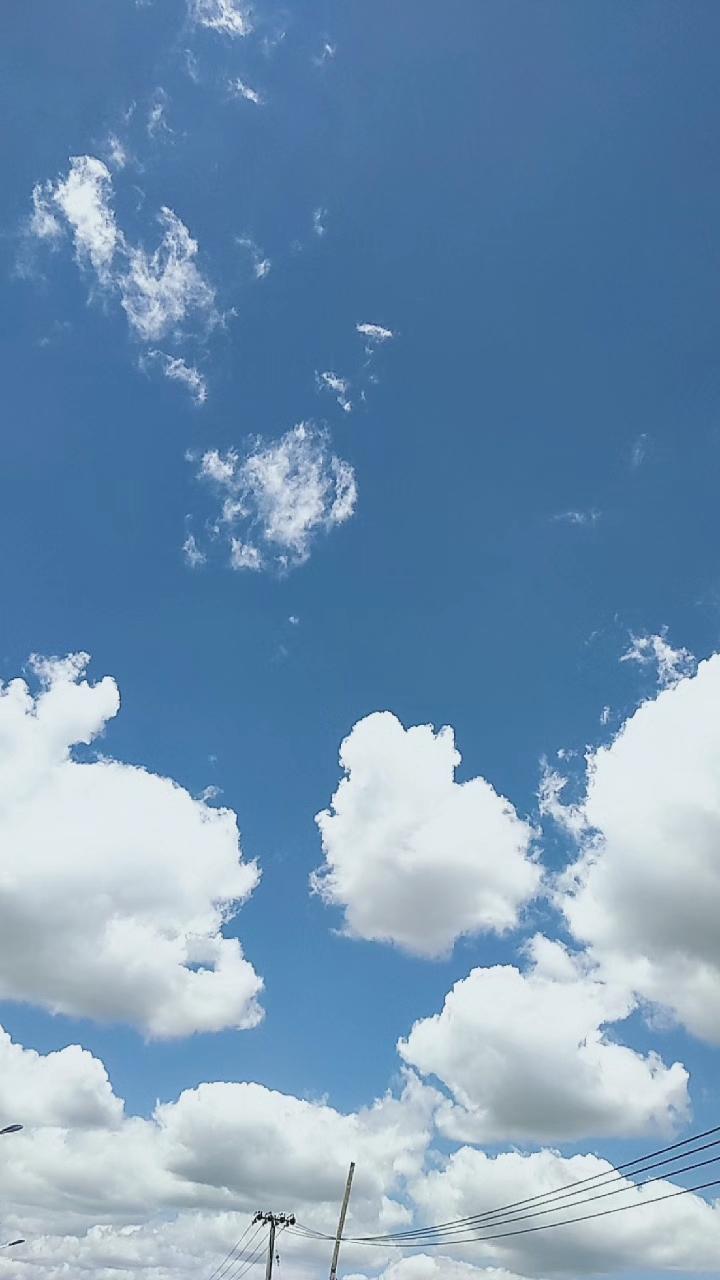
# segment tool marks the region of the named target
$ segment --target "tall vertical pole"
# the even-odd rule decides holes
[[[355,1163],[351,1162],[350,1166],[338,1224],[337,1232],[331,1264],[329,1280],[336,1280],[336,1277],[340,1247],[351,1190],[352,1182],[355,1169]]]
[[[266,1268],[266,1280],[271,1280],[275,1250],[275,1243],[276,1223],[274,1215],[269,1216],[270,1229],[268,1247],[268,1252]]]

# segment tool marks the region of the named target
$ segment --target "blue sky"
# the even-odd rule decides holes
[[[714,4],[459,0],[444,13],[422,0],[240,5],[239,0],[42,0],[4,15],[0,215],[4,298],[0,355],[5,425],[1,493],[0,782],[3,880],[0,1020],[7,1033],[0,1116],[26,1121],[0,1178],[9,1227],[30,1242],[0,1266],[12,1277],[207,1275],[267,1199],[331,1230],[349,1158],[366,1168],[352,1208],[358,1234],[494,1206],[508,1159],[505,1202],[577,1173],[593,1155],[617,1161],[717,1122],[720,958],[713,931],[720,831],[718,704],[717,306],[720,181],[711,148],[720,109],[715,57],[720,17]],[[404,1280],[481,1280],[488,1265],[521,1278],[714,1270],[720,1213],[687,1196],[659,1243],[650,1209],[606,1239],[581,1227],[544,1249],[451,1250],[437,1260],[347,1248],[345,1272]],[[327,1266],[322,1248],[292,1241],[283,1262],[299,1280]],[[249,1161],[225,1166],[215,1108]],[[107,1171],[147,1177],[142,1206]],[[453,784],[449,741],[418,726],[451,727],[460,757]],[[208,965],[208,995],[195,1004],[193,976]],[[315,816],[337,800],[323,846]],[[59,660],[87,652],[87,676]],[[566,1078],[560,1118],[551,1079]]]

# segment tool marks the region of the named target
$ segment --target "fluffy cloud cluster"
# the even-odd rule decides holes
[[[660,647],[659,656],[661,682],[667,686],[630,716],[613,742],[589,755],[586,797],[580,805],[563,809],[556,799],[552,812],[573,832],[581,847],[580,856],[561,882],[558,899],[574,936],[587,947],[611,977],[616,977],[646,999],[664,1005],[696,1035],[720,1042],[720,933],[716,924],[720,913],[720,654],[700,663],[696,675],[681,675],[687,655],[677,662]]]
[[[503,932],[517,923],[519,909],[537,893],[541,874],[531,853],[533,830],[481,776],[459,785],[453,778],[460,759],[449,727],[436,734],[429,725],[405,729],[393,714],[376,713],[357,723],[341,747],[340,762],[346,773],[332,800],[332,808],[317,815],[326,861],[313,878],[313,887],[327,903],[344,907],[346,931],[353,937],[394,943],[417,955],[435,957],[447,954],[459,936],[487,931]]]
[[[521,1278],[501,1268],[493,1267],[477,1267],[469,1263],[441,1255],[430,1255],[419,1253],[399,1259],[384,1270],[377,1280],[521,1280]],[[366,1280],[362,1275],[346,1277],[346,1280]]]
[[[30,235],[55,244],[68,232],[72,235],[77,263],[94,278],[95,286],[102,294],[118,297],[134,333],[144,342],[154,342],[169,335],[178,335],[186,321],[193,317],[206,327],[217,322],[214,291],[197,266],[198,245],[174,211],[162,207],[157,219],[162,233],[157,247],[150,251],[140,244],[133,244],[118,226],[113,207],[113,190],[111,172],[102,160],[87,155],[71,158],[69,173],[63,178],[36,186],[33,193],[33,212],[29,224]],[[189,383],[196,396],[200,383],[177,372],[184,363],[166,357],[165,373]]]
[[[226,537],[230,543],[231,563],[234,568],[259,570],[270,564],[285,568],[305,563],[315,536],[349,520],[354,510],[357,492],[353,468],[330,452],[326,433],[305,423],[296,426],[279,440],[268,444],[258,441],[254,450],[241,457],[234,449],[222,455],[216,450],[205,452],[198,477],[211,483],[223,496],[220,516],[215,525],[215,532]]]
[[[28,1123],[24,1132],[3,1140],[0,1183],[6,1229],[29,1242],[13,1254],[12,1277],[29,1279],[40,1269],[51,1280],[73,1273],[95,1280],[171,1280],[219,1265],[243,1234],[255,1210],[268,1204],[294,1211],[304,1224],[331,1234],[350,1159],[357,1162],[347,1235],[403,1230],[412,1223],[446,1221],[570,1186],[580,1179],[609,1173],[611,1165],[590,1155],[565,1159],[548,1149],[529,1155],[506,1153],[493,1158],[466,1146],[448,1158],[428,1151],[438,1094],[409,1075],[399,1096],[388,1095],[356,1113],[342,1114],[324,1102],[309,1102],[250,1083],[206,1083],[182,1093],[176,1101],[158,1104],[148,1119],[126,1115],[99,1060],[74,1046],[45,1057],[21,1048],[0,1032],[0,1115]],[[636,1190],[626,1185],[609,1203],[641,1205],[636,1211],[529,1235],[446,1246],[440,1255],[398,1258],[390,1248],[344,1244],[345,1271],[384,1270],[382,1280],[514,1280],[518,1276],[561,1276],[641,1269],[712,1270],[720,1243],[720,1211],[693,1194],[652,1206],[651,1200],[675,1188],[661,1181]],[[279,1238],[284,1272],[294,1280],[306,1280],[328,1264],[329,1242],[298,1239],[289,1233]],[[578,1193],[546,1218],[553,1222],[598,1207],[570,1208]],[[250,1247],[264,1244],[261,1232]]]
[[[513,1223],[506,1220],[523,1214],[521,1207],[485,1228],[486,1240],[482,1243],[462,1244],[442,1250],[473,1264],[490,1263],[520,1275],[535,1277],[571,1277],[633,1271],[715,1271],[720,1247],[720,1203],[711,1204],[695,1194],[673,1196],[677,1186],[661,1179],[638,1188],[624,1181],[601,1187],[615,1193],[598,1202],[580,1205],[577,1192],[557,1201],[553,1213]],[[526,1155],[511,1151],[491,1157],[476,1149],[464,1146],[445,1161],[443,1168],[431,1171],[411,1185],[412,1195],[421,1218],[428,1222],[445,1222],[470,1215],[495,1211],[498,1206],[517,1204],[535,1196],[567,1188],[579,1181],[613,1173],[611,1164],[590,1154],[564,1158],[549,1149]],[[548,1225],[610,1208],[623,1210],[606,1216],[556,1227]],[[527,1228],[543,1224],[547,1229],[517,1234]],[[674,1198],[659,1200],[668,1193]]]
[[[525,975],[512,965],[475,969],[447,995],[442,1013],[415,1023],[409,1038],[398,1045],[402,1058],[425,1075],[435,1075],[449,1087],[457,1102],[444,1104],[438,1116],[439,1127],[449,1138],[475,1142],[572,1140],[592,1135],[631,1136],[688,1116],[687,1071],[677,1062],[668,1069],[654,1052],[644,1056],[608,1038],[604,1027],[628,1017],[635,1004],[627,989],[602,982],[579,957],[573,957],[559,944],[538,936],[531,945],[532,967]]]
[[[320,1230],[331,1231],[351,1158],[357,1160],[352,1222],[354,1231],[392,1230],[409,1222],[408,1210],[398,1197],[409,1180],[421,1176],[437,1095],[410,1076],[399,1096],[385,1096],[366,1109],[345,1115],[322,1102],[309,1102],[250,1083],[206,1083],[182,1093],[177,1101],[157,1105],[150,1119],[125,1116],[122,1102],[113,1094],[101,1062],[74,1046],[45,1058],[14,1045],[4,1033],[0,1035],[0,1109],[13,1120],[26,1120],[26,1131],[3,1140],[0,1183],[6,1225],[29,1241],[13,1258],[14,1276],[32,1274],[38,1265],[53,1279],[71,1269],[100,1278],[108,1267],[121,1278],[146,1275],[162,1280],[220,1261],[239,1237],[256,1209],[268,1204],[284,1206]],[[296,1273],[307,1263],[327,1260],[327,1246],[287,1239],[280,1246],[298,1259]]]
[[[74,744],[90,744],[119,710],[119,694],[109,676],[92,686],[83,677],[86,654],[62,661],[35,663],[41,687],[36,697],[20,678],[0,687],[0,998],[32,1002],[51,1010],[100,1019],[130,1021],[151,1036],[174,1036],[256,1024],[261,1015],[256,1000],[262,982],[244,957],[238,939],[223,937],[222,928],[258,883],[258,867],[241,861],[235,815],[228,810],[210,808],[168,779],[105,757],[82,763],[71,756]]]

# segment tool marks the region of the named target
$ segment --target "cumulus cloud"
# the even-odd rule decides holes
[[[123,1119],[123,1103],[114,1094],[103,1064],[91,1054],[77,1045],[72,1045],[44,1056],[13,1042],[9,1034],[0,1026],[0,1126],[21,1121],[27,1127],[94,1128],[103,1127],[114,1131]]]
[[[132,244],[118,227],[112,205],[113,194],[112,177],[104,162],[91,156],[72,157],[68,176],[36,187],[33,194],[33,211],[27,227],[30,235],[55,244],[66,230],[72,234],[77,264],[92,275],[101,293],[118,298],[126,313],[131,329],[141,339],[148,343],[179,332],[186,321],[193,318],[207,328],[218,322],[214,291],[197,266],[198,245],[174,211],[164,206],[156,217],[161,229],[160,241],[152,252],[140,244]]]
[[[477,1265],[486,1261],[525,1276],[571,1276],[640,1271],[714,1271],[720,1242],[720,1204],[710,1204],[695,1193],[664,1200],[653,1207],[652,1200],[676,1190],[675,1184],[660,1180],[636,1188],[631,1182],[612,1183],[612,1191],[619,1187],[618,1194],[597,1203],[572,1208],[578,1193],[558,1202],[555,1212],[519,1223],[503,1225],[503,1219],[497,1219],[486,1235],[507,1233],[506,1238],[456,1246],[451,1253]],[[526,1155],[511,1151],[491,1157],[475,1148],[463,1147],[449,1158],[442,1169],[431,1171],[412,1185],[412,1195],[424,1221],[440,1223],[469,1215],[494,1211],[498,1207],[566,1188],[579,1180],[613,1173],[610,1163],[591,1154],[564,1158],[549,1149]],[[620,1205],[633,1207],[609,1216],[527,1234],[512,1234],[520,1228],[551,1223]]]
[[[255,1025],[261,1016],[256,1000],[262,983],[242,953],[238,939],[224,936],[221,930],[257,886],[257,865],[241,861],[235,815],[227,809],[211,809],[168,779],[106,757],[83,763],[73,758],[73,746],[93,742],[119,710],[118,687],[109,676],[91,686],[84,677],[87,654],[34,664],[41,686],[35,695],[21,678],[0,687],[0,999],[31,1002],[55,1012],[133,1023],[149,1036],[161,1037]]]
[[[501,1268],[493,1267],[480,1268],[466,1262],[446,1256],[420,1253],[405,1257],[393,1263],[382,1272],[377,1280],[521,1280],[521,1278]],[[347,1276],[345,1280],[366,1280],[361,1276]]]
[[[310,424],[301,423],[275,442],[256,441],[254,449],[242,456],[232,449],[224,454],[212,449],[203,455],[198,476],[213,484],[223,497],[221,512],[215,528],[230,540],[232,567],[257,569],[273,564],[285,568],[302,564],[309,556],[312,543],[317,535],[345,522],[353,513],[357,495],[353,468],[330,452],[326,434]]]
[[[655,1052],[644,1056],[618,1043],[606,1029],[631,1014],[636,1002],[626,988],[602,982],[581,957],[571,956],[561,944],[538,936],[529,947],[533,963],[526,974],[509,965],[475,969],[447,995],[442,1012],[416,1023],[407,1040],[399,1043],[400,1056],[424,1075],[434,1075],[447,1085],[456,1100],[443,1106],[437,1119],[442,1132],[456,1140],[478,1142],[523,1141],[567,1141],[595,1135],[631,1136],[684,1119],[688,1115],[687,1072],[678,1062],[668,1069]]]
[[[611,743],[588,754],[586,795],[573,811],[572,829],[580,847],[578,858],[559,884],[558,900],[573,933],[609,973],[633,988],[641,996],[668,1008],[695,1034],[720,1042],[720,937],[717,926],[720,898],[720,654],[700,663],[695,675],[678,676],[678,664],[660,647],[660,678],[665,687],[630,716]]]
[[[240,3],[236,0],[189,0],[189,16],[195,24],[234,38],[248,36],[253,30],[252,14],[249,7]]]
[[[20,1278],[40,1265],[53,1280],[71,1270],[102,1280],[109,1268],[119,1279],[141,1276],[161,1280],[206,1269],[209,1256],[218,1263],[238,1240],[259,1204],[286,1205],[319,1231],[331,1228],[351,1158],[358,1162],[349,1225],[353,1231],[393,1230],[410,1220],[403,1198],[407,1180],[421,1175],[438,1095],[409,1075],[398,1097],[389,1094],[356,1113],[342,1114],[324,1102],[310,1102],[248,1082],[206,1082],[183,1092],[176,1101],[158,1103],[149,1119],[126,1115],[121,1101],[113,1094],[102,1063],[76,1046],[45,1057],[21,1049],[0,1032],[1,1103],[30,1123],[3,1151],[0,1179],[5,1224],[30,1242],[14,1260]],[[327,1246],[285,1238],[280,1246],[296,1276],[326,1260]]]
[[[537,893],[541,874],[530,852],[534,831],[481,776],[460,785],[453,777],[460,760],[450,727],[435,733],[430,725],[405,729],[393,714],[377,712],[358,722],[341,746],[340,761],[346,775],[332,799],[332,808],[317,815],[326,862],[313,876],[312,886],[327,903],[344,907],[346,933],[357,938],[394,943],[415,954],[427,957],[445,956],[460,936],[490,931],[501,932],[516,925],[520,908]]]

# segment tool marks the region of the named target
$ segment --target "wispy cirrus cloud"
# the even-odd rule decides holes
[[[239,246],[247,251],[251,258],[256,279],[263,279],[270,271],[272,264],[270,259],[263,254],[253,239],[247,235],[242,237],[237,237],[236,241]]]
[[[263,105],[264,99],[260,92],[253,88],[240,78],[236,77],[230,81],[228,86],[230,91],[233,96],[242,98],[256,105]]]
[[[172,381],[177,381],[185,386],[196,404],[201,405],[207,400],[207,384],[205,379],[198,369],[188,364],[180,357],[173,357],[159,350],[152,350],[141,362],[141,367],[145,368],[153,364],[158,364],[165,376]]]
[[[67,176],[37,185],[33,192],[33,209],[27,225],[27,235],[57,248],[68,234],[72,239],[77,266],[92,279],[91,292],[118,300],[126,314],[132,334],[145,343],[182,336],[185,324],[191,323],[206,332],[219,321],[214,289],[197,265],[198,244],[174,210],[163,206],[155,218],[161,233],[156,247],[151,250],[141,243],[133,243],[118,225],[113,206],[114,192],[111,171],[103,161],[90,155],[72,158]],[[159,359],[167,376],[185,383],[197,401],[205,398],[203,378],[178,357],[151,352],[150,359]]]
[[[579,526],[592,526],[598,523],[602,518],[602,513],[594,509],[586,510],[572,509],[552,516],[553,521],[559,523],[566,523]]]
[[[347,397],[350,386],[349,380],[338,375],[331,371],[325,371],[316,373],[315,377],[317,389],[321,391],[326,391],[334,394],[337,402],[345,413],[350,413],[353,407],[351,400]]]
[[[222,499],[220,512],[211,526],[212,536],[223,538],[229,545],[231,567],[238,569],[293,568],[307,561],[314,539],[351,518],[358,494],[353,468],[330,451],[327,434],[310,423],[300,423],[276,441],[256,440],[253,447],[243,455],[232,449],[224,453],[214,449],[206,451],[201,457],[198,478],[212,486]]]

